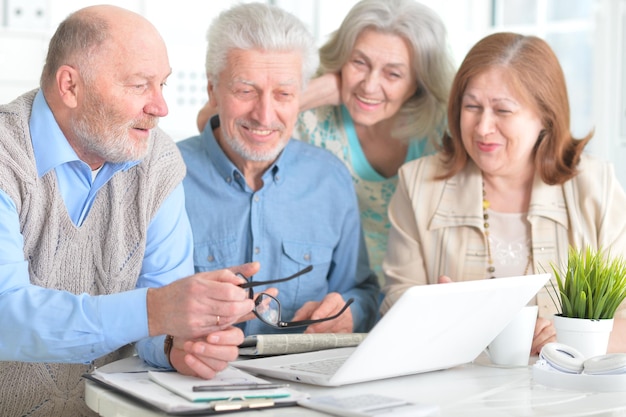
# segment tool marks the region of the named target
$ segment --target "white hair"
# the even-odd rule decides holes
[[[319,63],[319,58],[314,38],[304,24],[298,18],[279,7],[260,3],[248,3],[235,6],[221,13],[213,22],[207,33],[208,44],[206,58],[206,70],[208,81],[216,85],[220,73],[225,67],[228,53],[233,49],[248,50],[256,49],[265,51],[294,52],[300,53],[302,60],[302,89],[306,86],[308,81],[314,74]]]

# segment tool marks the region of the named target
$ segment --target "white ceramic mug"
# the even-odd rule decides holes
[[[512,320],[488,346],[486,351],[492,363],[503,366],[528,366],[530,354],[538,311],[538,306],[527,306],[522,308]]]

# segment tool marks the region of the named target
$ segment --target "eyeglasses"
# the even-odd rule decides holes
[[[332,320],[340,316],[354,302],[353,298],[348,299],[343,307],[337,314],[325,318],[286,322],[281,320],[281,306],[279,300],[273,296],[265,293],[259,293],[255,301],[254,314],[265,324],[275,328],[292,328],[306,326],[316,323]],[[249,289],[249,298],[254,300],[254,294],[253,287],[257,286],[266,285],[288,281],[311,271],[314,267],[310,265],[289,277],[265,281],[250,281],[250,279],[239,273],[235,274],[247,281],[238,286]]]

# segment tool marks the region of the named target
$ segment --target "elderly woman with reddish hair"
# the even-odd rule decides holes
[[[569,246],[607,249],[616,255],[626,254],[626,196],[618,181],[610,164],[593,158],[582,152],[593,134],[580,138],[573,137],[570,130],[570,112],[565,79],[557,58],[546,42],[539,38],[511,33],[496,33],[483,38],[468,53],[454,78],[448,105],[448,133],[443,137],[440,153],[409,162],[400,169],[398,186],[389,206],[391,229],[383,268],[386,278],[383,315],[406,289],[414,285],[505,277],[550,271],[550,264],[565,265]],[[550,319],[556,310],[545,288],[534,299],[540,311],[532,351],[537,353],[545,343],[555,340],[555,331]],[[617,312],[609,347],[610,351],[626,349],[624,316],[624,310]]]

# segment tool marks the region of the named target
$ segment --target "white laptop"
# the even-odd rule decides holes
[[[528,303],[549,279],[550,273],[516,277],[492,279],[433,285],[423,285],[410,288],[381,319],[359,346],[253,359],[234,361],[232,365],[255,374],[323,386],[337,386],[444,369],[471,362],[477,357],[508,323],[519,310]]]

